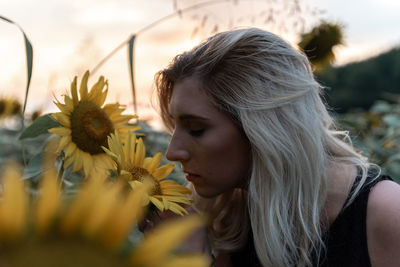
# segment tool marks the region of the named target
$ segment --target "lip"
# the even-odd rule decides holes
[[[186,173],[186,179],[191,182],[192,182],[199,179],[201,177],[198,175],[190,173]]]

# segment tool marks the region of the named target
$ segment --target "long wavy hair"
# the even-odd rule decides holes
[[[347,132],[337,130],[321,98],[322,88],[315,80],[307,57],[302,53],[274,34],[255,28],[248,28],[218,33],[196,47],[175,57],[168,67],[156,74],[155,80],[162,119],[167,127],[172,130],[174,125],[169,115],[169,104],[174,84],[188,77],[195,77],[201,81],[202,87],[216,107],[229,116],[244,132],[251,144],[252,170],[247,190],[237,189],[224,193],[213,199],[198,198],[198,205],[211,214],[213,221],[210,231],[210,237],[213,248],[217,250],[232,251],[236,250],[245,244],[250,228],[253,234],[255,249],[263,266],[310,266],[312,252],[318,254],[323,250],[321,218],[322,209],[326,200],[328,187],[326,170],[329,163],[336,162],[350,163],[359,166],[362,171],[362,180],[353,194],[353,198],[365,180],[368,160],[355,151],[351,145]]]

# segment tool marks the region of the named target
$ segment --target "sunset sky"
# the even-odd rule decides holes
[[[24,29],[34,48],[34,66],[27,111],[41,108],[47,111],[54,111],[55,107],[51,102],[55,97],[59,98],[66,92],[74,75],[82,75],[86,69],[92,69],[109,53],[132,34],[162,17],[173,13],[174,2],[180,9],[196,4],[210,1],[186,0],[150,0],[146,1],[134,0],[83,0],[79,1],[61,0],[54,1],[48,0],[16,0],[12,1],[0,0],[0,15],[15,21]],[[203,39],[210,35],[216,24],[219,31],[235,27],[257,26],[282,35],[291,42],[296,43],[298,36],[295,31],[288,26],[286,31],[265,23],[265,13],[276,1],[238,0],[236,5],[233,1],[223,1],[171,18],[140,34],[136,40],[136,84],[139,103],[139,115],[143,117],[153,116],[149,102],[152,89],[153,74],[166,65],[173,56],[193,46]],[[324,11],[318,17],[306,16],[305,30],[309,30],[320,18],[344,24],[345,45],[336,50],[337,65],[370,57],[400,44],[400,1],[394,0],[300,0],[303,10],[317,8]],[[0,21],[0,95],[19,97],[22,102],[26,81],[26,66],[22,34],[15,25]],[[127,48],[123,47],[94,74],[90,82],[94,82],[100,74],[109,79],[110,91],[108,102],[117,101],[127,105],[131,105],[131,95],[128,72],[127,55]],[[285,23],[289,18],[284,14],[278,20]],[[197,31],[193,30],[202,23],[203,27]]]

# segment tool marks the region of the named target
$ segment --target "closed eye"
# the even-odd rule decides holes
[[[195,137],[199,137],[203,135],[206,130],[209,126],[208,125],[209,119],[194,115],[188,114],[184,114],[180,116],[177,122],[177,123],[181,125],[186,131],[189,135]]]
[[[188,131],[191,136],[198,137],[202,136],[205,130],[203,129],[199,129],[201,130],[190,130]]]

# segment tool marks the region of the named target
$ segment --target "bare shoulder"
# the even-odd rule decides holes
[[[399,266],[400,258],[400,185],[391,181],[381,181],[372,188],[369,197],[367,211],[367,232],[368,248],[372,266],[384,267]]]

